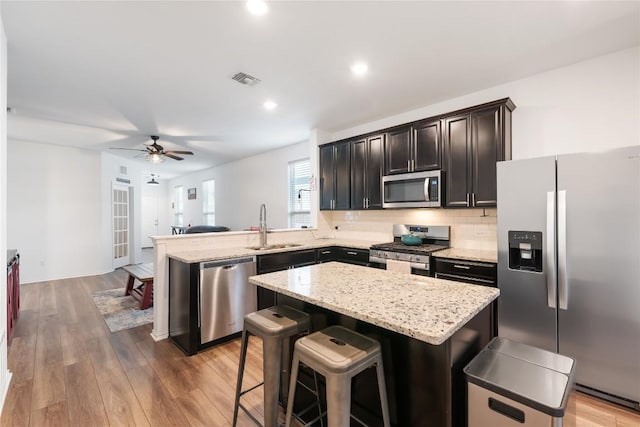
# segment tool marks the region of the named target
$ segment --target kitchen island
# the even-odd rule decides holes
[[[333,324],[341,324],[381,341],[392,424],[399,426],[464,426],[466,419],[466,390],[462,369],[486,343],[480,329],[489,328],[491,317],[490,304],[500,294],[498,289],[339,263],[332,262],[250,277],[250,282],[276,292],[278,303],[294,306],[311,314],[313,330],[318,330]],[[371,371],[356,379],[353,389],[353,410],[361,417],[374,421],[379,413],[375,375]]]

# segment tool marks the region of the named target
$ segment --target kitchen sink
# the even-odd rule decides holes
[[[301,244],[289,243],[287,244],[272,244],[264,246],[251,246],[246,248],[248,249],[260,251],[263,250],[280,249],[303,246]]]

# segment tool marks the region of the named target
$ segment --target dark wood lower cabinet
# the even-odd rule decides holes
[[[494,263],[434,257],[432,265],[435,278],[450,280],[473,284],[482,286],[497,287],[497,265]],[[487,329],[479,329],[484,339],[490,339],[497,335],[498,331],[497,314],[497,307],[498,301],[494,301],[491,305],[491,320]]]
[[[334,246],[320,248],[268,254],[258,256],[257,261],[257,273],[261,274],[325,262],[335,261],[358,265],[369,266],[369,250]],[[257,293],[257,299],[258,309],[270,307],[276,304],[275,292],[259,287]]]
[[[316,249],[309,249],[307,250],[284,252],[261,255],[257,257],[257,273],[262,274],[289,269],[290,268],[299,267],[307,265],[311,265],[316,263]],[[275,293],[270,290],[259,287],[257,289],[257,305],[259,310],[270,307],[276,304]]]
[[[392,426],[415,426],[466,427],[466,382],[462,370],[488,342],[474,328],[479,327],[484,328],[490,319],[490,310],[484,309],[466,325],[441,345],[432,345],[409,337],[278,293],[277,301],[309,313],[312,320],[312,330],[320,330],[331,325],[342,325],[381,342],[386,387]],[[356,376],[352,383],[352,413],[371,426],[382,426],[382,419],[375,370],[369,369]],[[306,407],[311,398],[297,392],[293,410],[298,412]],[[325,390],[321,381],[321,394]]]

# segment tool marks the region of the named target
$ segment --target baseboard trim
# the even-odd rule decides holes
[[[151,334],[150,334],[154,341],[160,341],[168,338],[169,337],[168,333],[158,334],[157,334],[155,330],[152,330]]]
[[[1,391],[0,408],[0,412],[1,414],[8,394],[8,393],[12,378],[12,372],[7,370],[6,374],[4,376],[6,383],[5,385],[4,383]]]

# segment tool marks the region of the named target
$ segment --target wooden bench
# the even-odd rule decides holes
[[[148,308],[153,305],[153,282],[154,272],[153,263],[143,263],[121,267],[121,268],[129,274],[129,276],[125,292],[125,295],[130,295],[140,302],[140,309],[143,310]],[[136,279],[141,282],[137,287],[133,287]]]

